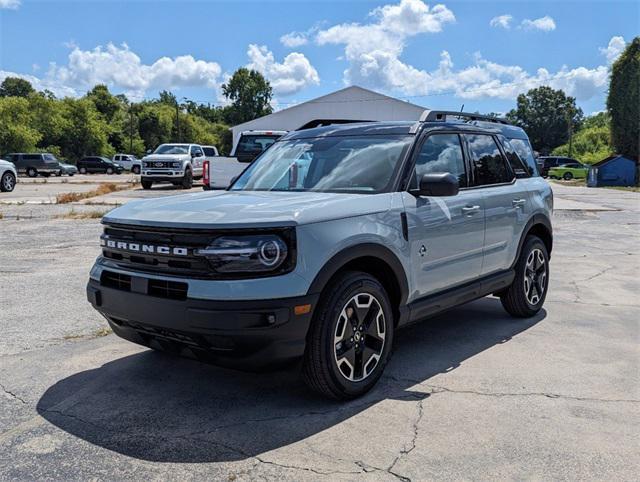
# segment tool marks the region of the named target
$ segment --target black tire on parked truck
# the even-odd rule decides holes
[[[184,177],[183,177],[181,185],[183,189],[191,189],[193,186],[193,176],[192,172],[190,168],[187,168],[185,171]]]
[[[307,344],[303,362],[303,379],[311,389],[327,397],[342,400],[355,398],[365,393],[373,387],[382,374],[391,352],[394,330],[393,313],[387,293],[379,281],[367,273],[355,271],[349,271],[340,274],[332,280],[323,293],[314,315],[307,339]]]
[[[142,180],[141,178],[141,184],[143,188],[143,189],[147,190],[152,188],[153,182],[154,181],[148,180],[143,178]]]
[[[510,287],[500,294],[500,299],[505,310],[513,316],[522,318],[531,317],[537,314],[543,306],[548,289],[549,273],[549,256],[546,246],[538,236],[530,235],[525,240],[519,257],[515,267],[515,277]]]

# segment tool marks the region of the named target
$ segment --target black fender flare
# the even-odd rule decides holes
[[[543,226],[548,231],[551,241],[548,248],[549,259],[551,257],[553,230],[551,221],[547,215],[542,213],[536,213],[527,222],[523,230],[520,238],[516,255],[511,267],[514,268],[520,256],[525,240],[527,236],[534,226],[539,225]]]
[[[400,306],[405,306],[407,299],[409,290],[407,278],[403,265],[395,254],[388,248],[382,245],[373,243],[363,243],[348,247],[339,252],[329,259],[315,277],[308,290],[307,294],[318,294],[322,292],[331,278],[342,268],[350,262],[359,258],[366,257],[372,257],[380,259],[390,267],[394,274],[398,284],[400,292]]]

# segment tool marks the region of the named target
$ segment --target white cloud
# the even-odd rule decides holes
[[[319,84],[320,79],[316,70],[302,53],[294,52],[287,55],[281,63],[275,61],[273,53],[268,50],[266,46],[259,46],[251,43],[247,52],[250,62],[247,67],[256,70],[264,75],[270,82],[275,95],[289,95],[298,92],[307,86]]]
[[[44,78],[40,78],[32,75],[19,73],[10,71],[0,70],[0,83],[7,77],[17,77],[29,81],[35,89],[39,91],[48,90],[54,93],[56,96],[61,97],[69,96],[74,97],[78,96],[78,92],[73,88],[64,85],[57,82],[56,80]]]
[[[49,89],[59,96],[76,96],[81,95],[96,84],[105,84],[116,90],[123,91],[132,99],[141,99],[149,89],[171,89],[191,86],[217,88],[222,70],[217,63],[194,59],[191,55],[179,56],[174,58],[162,57],[150,64],[144,64],[138,55],[129,49],[125,43],[119,46],[110,43],[105,47],[99,46],[91,50],[82,50],[76,45],[69,54],[66,66],[51,63],[45,75],[40,78],[33,76],[4,72],[5,77],[10,74],[19,76],[28,80],[38,89]]]
[[[387,5],[374,9],[370,14],[374,21],[368,24],[353,23],[336,25],[318,32],[315,41],[320,45],[333,44],[344,45],[344,58],[350,65],[344,73],[344,83],[383,86],[397,90],[408,84],[412,85],[420,82],[422,75],[418,70],[401,62],[398,58],[404,49],[407,38],[420,34],[441,32],[445,24],[455,22],[455,15],[445,5],[437,5],[431,8],[420,0],[401,0],[400,4]]]
[[[528,30],[552,31],[556,29],[556,24],[553,18],[547,15],[547,16],[532,20],[528,19],[522,20],[521,27]]]
[[[490,27],[498,27],[506,29],[510,29],[512,20],[513,20],[513,16],[509,14],[503,14],[505,15],[496,16],[490,20]]]
[[[20,6],[21,2],[21,0],[0,0],[0,9],[16,9]]]
[[[613,64],[624,50],[626,46],[626,42],[622,36],[615,36],[610,39],[608,46],[604,48],[600,48],[600,52],[606,57],[608,64]]]
[[[308,35],[304,32],[290,32],[280,37],[280,42],[285,46],[290,48],[294,48],[308,44]]]

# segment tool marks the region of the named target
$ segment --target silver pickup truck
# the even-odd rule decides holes
[[[205,155],[202,147],[197,144],[172,144],[161,144],[154,152],[144,157],[142,161],[141,183],[144,189],[150,189],[154,183],[168,182],[189,190],[193,185],[193,179],[202,179]]]

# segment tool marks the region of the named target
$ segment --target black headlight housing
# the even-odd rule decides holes
[[[280,275],[291,271],[295,268],[296,256],[296,248],[295,229],[264,230],[229,232],[216,237],[207,247],[194,250],[194,255],[205,257],[214,272],[225,278],[247,278]]]

